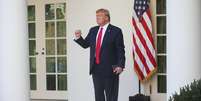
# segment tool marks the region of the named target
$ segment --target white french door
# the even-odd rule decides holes
[[[29,42],[29,49],[30,71],[30,80],[31,98],[34,99],[65,99],[65,101],[68,97],[67,76],[67,50],[66,23],[66,0],[28,0],[28,20]]]

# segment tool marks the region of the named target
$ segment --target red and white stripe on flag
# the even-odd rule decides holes
[[[149,79],[150,76],[155,72],[157,68],[156,59],[156,54],[153,37],[152,34],[152,27],[151,16],[149,6],[148,6],[145,8],[144,9],[144,11],[137,9],[140,7],[142,7],[143,9],[143,5],[138,5],[136,7],[136,2],[135,2],[134,6],[136,9],[134,7],[133,17],[132,16],[133,32],[133,53],[134,67],[135,71],[137,74],[139,79],[142,81]],[[137,3],[140,3],[140,1],[143,3],[143,0],[136,0],[134,1],[139,1]],[[140,14],[141,12],[143,14]],[[137,14],[138,12],[139,14]],[[147,0],[144,0],[145,1]]]

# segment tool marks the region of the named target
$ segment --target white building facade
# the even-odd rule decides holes
[[[94,95],[92,79],[88,72],[89,70],[89,49],[84,50],[73,41],[74,35],[74,31],[77,29],[81,29],[84,37],[87,35],[89,28],[96,25],[95,15],[95,11],[100,8],[105,8],[109,10],[111,15],[111,23],[121,28],[124,36],[126,56],[126,68],[120,77],[119,101],[128,101],[128,97],[138,93],[138,78],[133,69],[132,46],[132,26],[131,22],[134,0],[58,0],[1,0],[0,3],[0,59],[0,101],[83,101],[94,101]],[[153,36],[155,40],[155,44],[157,49],[158,72],[148,81],[142,84],[142,93],[151,97],[151,101],[168,101],[169,96],[170,96],[181,87],[191,82],[195,79],[201,78],[201,61],[201,47],[200,43],[201,37],[201,28],[200,30],[201,23],[200,0],[194,0],[194,2],[187,0],[151,0],[150,5],[152,17],[153,31]]]

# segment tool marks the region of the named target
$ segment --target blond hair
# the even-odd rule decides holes
[[[109,22],[110,20],[110,15],[109,10],[102,8],[97,10],[96,9],[96,13],[104,13],[105,15],[106,17],[107,15]]]

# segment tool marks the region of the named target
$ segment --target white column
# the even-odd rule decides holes
[[[201,1],[199,0],[167,0],[167,53],[167,89],[168,95],[167,93],[168,98],[176,91],[178,92],[180,87],[182,87],[187,84],[191,83],[194,79],[198,79],[201,78]]]
[[[28,44],[27,23],[27,15],[26,0],[0,0],[0,101],[29,101],[29,74],[28,55]]]

